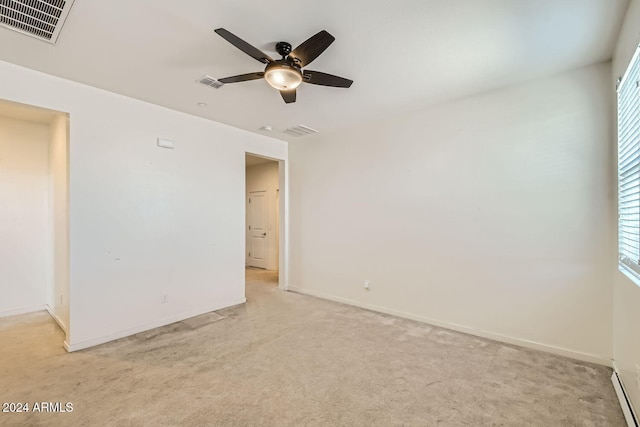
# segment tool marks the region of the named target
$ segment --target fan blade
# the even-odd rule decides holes
[[[292,89],[290,90],[280,90],[280,93],[285,103],[292,103],[296,101],[296,89]]]
[[[268,55],[246,42],[230,32],[223,28],[217,28],[215,32],[236,47],[248,55],[265,64],[273,62],[273,59]]]
[[[309,64],[319,56],[323,52],[324,52],[335,39],[335,38],[324,29],[308,39],[292,51],[289,56],[297,59],[301,68]]]
[[[304,70],[303,74],[304,82],[317,85],[328,86],[333,87],[348,88],[352,85],[353,81],[352,80],[329,74],[316,71]]]
[[[264,72],[253,72],[255,73],[250,73],[239,75],[218,79],[218,81],[225,84],[230,83],[234,83],[247,81],[259,79],[264,77]]]

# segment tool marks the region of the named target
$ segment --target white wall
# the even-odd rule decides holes
[[[612,293],[610,284],[611,250],[609,227],[611,211],[607,193],[610,189],[611,67],[606,63],[468,98],[409,115],[327,135],[310,136],[290,145],[291,219],[290,288],[301,291],[588,360],[611,363]],[[370,292],[363,289],[365,279],[372,282]]]
[[[278,270],[279,261],[278,254],[278,201],[279,179],[278,162],[270,161],[267,163],[251,166],[246,169],[246,178],[247,198],[250,192],[266,190],[268,200],[267,204],[268,228],[269,237],[268,242],[268,270]],[[249,263],[248,251],[245,251],[246,259],[246,263]],[[248,229],[248,218],[244,230]],[[248,245],[250,239],[246,238],[246,244]]]
[[[52,284],[50,288],[47,302],[50,310],[64,330],[68,332],[69,318],[69,257],[68,198],[68,117],[61,115],[54,117],[50,123],[49,162],[49,215],[51,239],[50,255],[51,259],[51,276]]]
[[[614,245],[611,257],[613,261],[614,313],[613,335],[614,345],[613,355],[615,366],[625,387],[636,413],[640,415],[640,286],[632,281],[617,269],[617,246]],[[617,45],[613,63],[613,77],[622,76],[635,50],[640,43],[640,1],[634,0],[630,5]],[[612,240],[617,243],[617,226],[612,227]],[[612,198],[613,210],[617,209],[616,198]],[[617,148],[614,142],[610,150],[615,153]],[[615,193],[615,183],[611,190]],[[615,168],[615,158],[612,168]],[[615,171],[612,177],[615,181]],[[616,96],[612,91],[611,96]],[[611,86],[614,84],[612,79]]]
[[[33,71],[0,61],[3,83],[0,87],[0,98],[70,113],[69,153],[70,317],[68,348],[74,350],[244,301],[244,157],[246,151],[273,158],[287,159],[286,143]],[[158,136],[175,141],[175,150],[161,149],[155,145]],[[160,303],[163,292],[167,294],[168,303]]]
[[[46,302],[45,292],[49,278],[48,245],[50,241],[48,231],[48,152],[49,127],[44,124],[0,116],[0,296],[0,316],[9,315],[44,309]]]

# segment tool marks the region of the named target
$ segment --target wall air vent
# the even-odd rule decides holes
[[[298,125],[284,130],[283,132],[291,135],[299,137],[299,136],[303,136],[315,133],[318,133],[318,131],[309,127],[302,125]]]
[[[197,80],[197,84],[198,83],[217,89],[223,86],[224,84],[219,81],[211,76],[206,75]]]
[[[55,44],[69,12],[74,0],[0,0],[0,27],[5,27],[42,40]]]

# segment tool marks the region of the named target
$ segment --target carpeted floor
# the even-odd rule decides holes
[[[610,381],[611,369],[500,343],[302,295],[277,291],[275,274],[250,268],[247,272],[247,303],[68,355],[62,348],[63,334],[45,312],[0,319],[0,402],[72,402],[73,413],[0,413],[0,425],[21,426],[461,426],[625,426],[624,420]]]

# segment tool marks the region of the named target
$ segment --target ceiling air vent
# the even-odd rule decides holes
[[[293,127],[292,127],[285,130],[282,132],[295,136],[303,136],[315,133],[319,132],[318,131],[309,127],[302,125],[298,125]]]
[[[206,75],[197,80],[198,83],[217,89],[223,86],[224,84],[219,81],[211,76]]]
[[[36,38],[55,44],[74,0],[0,0],[0,26],[11,29]]]

